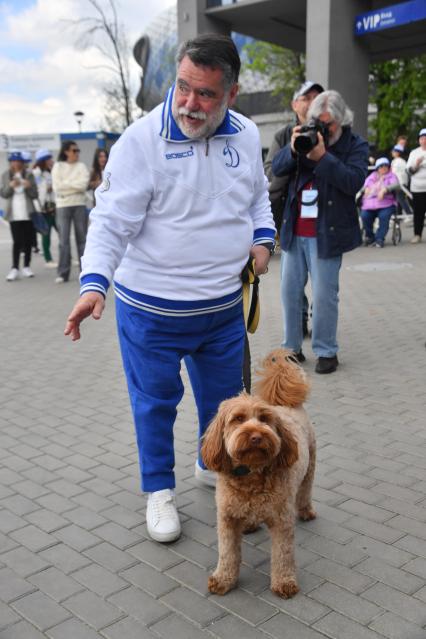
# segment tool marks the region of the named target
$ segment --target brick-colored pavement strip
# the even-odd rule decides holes
[[[0,221],[0,639],[58,639],[195,637],[322,639],[419,639],[426,636],[426,465],[425,390],[426,368],[426,244],[409,245],[412,229],[403,228],[403,244],[382,250],[361,248],[343,258],[339,333],[341,366],[330,376],[316,376],[309,341],[303,344],[313,388],[308,405],[318,436],[318,468],[315,483],[317,521],[296,524],[297,560],[301,592],[290,602],[279,599],[269,591],[269,538],[264,528],[244,540],[243,563],[239,588],[225,597],[209,596],[205,583],[217,556],[214,491],[197,486],[192,474],[196,450],[196,411],[189,391],[182,401],[175,430],[179,506],[183,524],[183,535],[175,544],[161,545],[148,540],[145,523],[145,498],[140,494],[136,450],[127,394],[115,333],[112,294],[101,322],[85,321],[82,342],[73,344],[62,336],[64,322],[78,291],[76,268],[68,285],[54,285],[55,273],[44,268],[42,256],[33,256],[34,279],[6,283],[11,248],[8,227]],[[251,338],[253,362],[280,344],[279,257],[274,257],[269,275],[262,280],[262,316],[259,331]]]

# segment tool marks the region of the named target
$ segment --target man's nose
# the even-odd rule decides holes
[[[194,91],[191,91],[186,98],[185,107],[190,111],[197,111],[199,108],[198,96],[197,95]]]

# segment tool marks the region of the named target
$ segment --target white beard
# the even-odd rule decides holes
[[[207,138],[214,134],[214,133],[223,121],[225,117],[228,106],[228,96],[225,96],[223,101],[218,108],[216,112],[213,112],[208,115],[202,111],[192,112],[188,111],[185,107],[178,108],[173,99],[172,108],[172,114],[179,128],[185,136],[191,139],[198,139]],[[202,120],[205,122],[200,126],[192,126],[188,121],[183,119],[183,115],[188,115],[198,120]]]

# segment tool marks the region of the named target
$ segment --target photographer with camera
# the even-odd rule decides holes
[[[317,358],[315,371],[320,374],[333,373],[337,368],[337,334],[339,275],[343,252],[352,250],[361,244],[361,234],[354,197],[364,183],[368,164],[368,143],[352,132],[353,114],[337,91],[328,90],[317,96],[309,108],[306,125],[294,127],[290,143],[278,152],[272,163],[273,173],[278,176],[289,175],[290,179],[280,236],[282,255],[281,290],[284,315],[284,347],[291,349],[299,360],[303,360],[301,349],[303,337],[302,330],[303,292],[308,273],[311,279],[313,302],[312,349]]]

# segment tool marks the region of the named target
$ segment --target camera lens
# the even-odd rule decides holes
[[[318,138],[316,130],[308,130],[310,131],[303,132],[295,139],[294,143],[294,147],[297,152],[303,155],[305,155],[311,151],[318,142]]]

